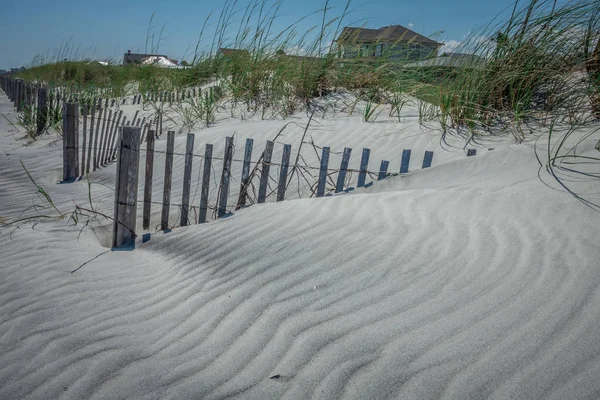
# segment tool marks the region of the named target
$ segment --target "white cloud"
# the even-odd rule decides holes
[[[304,56],[308,54],[308,52],[306,48],[296,45],[293,46],[285,49],[285,54],[289,55]]]
[[[444,46],[442,46],[440,50],[440,54],[446,52],[453,52],[457,50],[461,45],[462,43],[456,40],[450,40],[445,42]]]

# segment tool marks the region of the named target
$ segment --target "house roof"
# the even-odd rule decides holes
[[[245,57],[250,56],[250,54],[247,50],[241,49],[221,48],[220,47],[220,52],[225,56],[234,57],[238,57],[242,56]]]
[[[404,42],[408,42],[437,45],[439,46],[444,45],[400,25],[395,25],[391,26],[388,26],[377,29],[372,29],[353,27],[345,27],[336,42],[351,42],[362,43],[385,42],[393,42],[397,41]]]

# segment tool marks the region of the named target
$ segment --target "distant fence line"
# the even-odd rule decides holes
[[[120,111],[109,109],[108,99],[98,99],[91,102],[91,107],[74,102],[66,102],[62,104],[63,130],[63,181],[70,181],[117,160],[115,192],[113,247],[123,246],[136,237],[137,195],[140,151],[146,152],[143,210],[143,229],[149,229],[152,204],[162,205],[160,226],[162,230],[169,229],[169,215],[173,174],[173,157],[177,155],[185,157],[183,188],[181,203],[180,226],[192,223],[203,223],[207,221],[210,176],[213,160],[222,160],[223,164],[217,195],[217,203],[214,209],[217,219],[227,214],[232,162],[242,163],[241,184],[235,210],[245,207],[249,203],[264,203],[269,195],[276,194],[276,201],[283,201],[292,176],[309,170],[318,171],[318,179],[313,183],[307,182],[311,191],[311,196],[322,197],[328,193],[339,193],[349,189],[346,178],[348,173],[358,173],[357,187],[364,187],[391,175],[408,173],[412,152],[409,148],[402,151],[399,172],[388,172],[390,161],[381,159],[378,171],[368,170],[371,150],[367,148],[362,149],[359,169],[348,168],[353,149],[344,147],[339,168],[329,169],[330,147],[318,147],[311,143],[303,142],[321,150],[318,166],[290,164],[291,144],[284,144],[281,162],[271,160],[275,142],[268,139],[258,161],[251,163],[254,139],[246,139],[243,159],[234,159],[233,137],[227,137],[223,158],[213,156],[213,144],[206,144],[204,155],[194,154],[194,134],[188,134],[185,153],[174,153],[175,131],[168,131],[166,152],[154,150],[157,133],[162,131],[162,121],[159,113],[150,121],[136,115],[129,121]],[[192,166],[194,157],[203,160],[200,201],[197,218],[190,218],[190,201]],[[162,203],[152,201],[154,153],[165,153],[165,168]],[[27,93],[21,80],[0,78],[1,87],[17,105],[23,93]],[[280,167],[276,188],[269,192],[270,166]],[[247,196],[254,177],[259,179],[258,192],[254,201]],[[421,168],[428,168],[432,166],[434,151],[425,151]],[[135,95],[131,103],[139,104],[142,95]],[[467,157],[476,155],[476,149],[467,149]],[[327,190],[328,179],[332,187]]]

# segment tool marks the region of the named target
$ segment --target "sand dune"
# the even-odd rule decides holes
[[[0,245],[0,399],[90,398],[313,399],[454,398],[591,399],[600,397],[600,258],[598,213],[538,179],[538,166],[531,147],[500,142],[468,160],[460,148],[442,151],[438,136],[413,126],[397,133],[398,123],[360,124],[356,118],[323,121],[320,143],[339,148],[372,146],[375,159],[397,160],[404,144],[419,153],[429,148],[437,152],[433,168],[389,179],[351,193],[319,199],[299,199],[248,207],[232,216],[206,224],[153,233],[147,241],[138,240],[134,251],[107,251],[89,227],[71,226],[64,219],[24,225],[14,231],[5,228]],[[14,147],[0,159],[0,216],[13,216],[25,207],[35,192],[17,160],[22,159],[63,211],[88,200],[86,182],[57,185],[61,149],[47,142],[23,148],[3,131],[3,142]],[[197,132],[196,150],[212,142],[221,153],[225,136],[234,131],[242,138],[253,136],[258,149],[281,128],[281,121],[227,123]],[[114,165],[92,174],[93,191],[99,209],[110,212]],[[301,138],[300,127],[281,141],[295,145]],[[180,135],[176,147],[182,150],[186,140]],[[156,183],[163,174],[157,166]],[[100,254],[76,272],[70,272]]]

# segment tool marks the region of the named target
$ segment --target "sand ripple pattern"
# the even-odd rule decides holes
[[[52,232],[32,231],[26,237],[39,245],[32,249],[4,246],[0,298],[0,398],[256,398],[314,399],[453,398],[596,398],[600,390],[600,310],[598,246],[577,231],[598,232],[592,213],[587,226],[573,225],[568,214],[556,212],[570,203],[568,197],[539,207],[517,185],[497,191],[459,189],[394,192],[293,201],[250,208],[220,222],[156,234],[132,253],[114,252],[107,255],[111,267],[69,274],[62,258],[48,258],[46,248],[63,245],[50,237]],[[73,246],[73,261],[85,258],[85,250]],[[43,261],[49,266],[43,270],[31,267]]]

